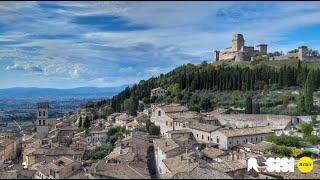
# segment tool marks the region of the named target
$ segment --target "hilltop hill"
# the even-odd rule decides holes
[[[130,88],[128,87],[123,91],[113,97],[110,103],[113,110],[117,112],[123,111],[129,99],[137,104],[138,99],[146,103],[163,101],[190,104],[190,102],[198,103],[198,107],[194,110],[210,110],[200,106],[201,103],[210,103],[207,101],[212,101],[211,96],[207,92],[215,94],[222,93],[232,95],[230,92],[236,91],[248,95],[247,93],[251,92],[253,96],[263,91],[288,90],[300,90],[306,80],[309,71],[314,77],[315,83],[315,87],[318,88],[320,84],[320,63],[309,63],[292,60],[286,61],[265,61],[243,62],[237,62],[219,61],[212,64],[205,62],[198,65],[190,64],[186,64],[178,67],[166,74],[161,74],[160,76],[141,81]],[[169,90],[169,98],[161,99],[150,98],[150,90],[157,87],[161,87]],[[208,98],[202,98],[203,94],[198,92],[206,92]],[[293,101],[297,97],[288,97]],[[197,93],[199,97],[191,97]],[[219,104],[219,99],[213,102]],[[273,105],[279,105],[279,103],[273,103]]]

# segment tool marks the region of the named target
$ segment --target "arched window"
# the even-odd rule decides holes
[[[41,111],[39,111],[39,116],[41,116]]]
[[[45,114],[45,111],[43,111],[43,116],[47,116]]]
[[[158,111],[158,116],[161,116],[161,111]]]
[[[41,120],[39,120],[39,125],[41,125]]]

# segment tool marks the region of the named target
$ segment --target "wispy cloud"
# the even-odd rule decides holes
[[[13,78],[11,82],[0,78],[1,87],[17,86],[12,81],[23,82],[35,86],[56,86],[63,83],[66,87],[85,86],[113,86],[131,83],[167,72],[175,67],[188,62],[199,63],[204,60],[212,60],[211,52],[215,49],[221,49],[230,46],[232,33],[244,33],[246,44],[268,43],[270,51],[278,50],[287,51],[303,43],[318,48],[317,42],[312,40],[309,26],[320,26],[320,2],[18,2],[0,2],[0,75],[7,75]],[[19,74],[19,81],[15,79],[14,73]],[[320,32],[311,34],[318,37]]]

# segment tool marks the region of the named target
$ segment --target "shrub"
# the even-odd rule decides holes
[[[314,145],[318,143],[320,141],[320,137],[315,135],[308,135],[310,136],[305,136],[304,139],[304,141],[310,143],[310,144],[314,144]]]
[[[271,153],[272,153],[277,156],[282,157],[291,157],[292,155],[292,150],[289,148],[285,146],[273,146],[271,149]]]
[[[272,142],[273,143],[277,145],[280,145],[294,147],[301,147],[301,142],[300,144],[301,138],[294,136],[281,135],[281,136],[270,135],[266,137],[266,141]]]

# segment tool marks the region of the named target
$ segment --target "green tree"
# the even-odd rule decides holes
[[[168,89],[167,87],[168,91],[172,94],[175,94],[179,92],[180,92],[180,85],[177,83],[169,85]]]
[[[91,123],[87,115],[85,118],[85,120],[83,124],[83,126],[85,129],[89,129],[91,125]]]
[[[138,111],[141,112],[144,110],[144,104],[142,103],[141,102],[138,106]]]
[[[289,148],[285,146],[274,146],[271,148],[271,152],[277,156],[284,157],[291,157],[292,155],[292,150]]]
[[[105,106],[103,112],[103,116],[106,118],[113,113],[114,113],[113,109],[109,106]]]
[[[252,113],[255,114],[260,114],[260,107],[259,103],[253,103],[252,109]]]
[[[304,141],[309,142],[311,144],[315,145],[319,143],[320,141],[320,137],[315,135],[308,135],[310,136],[305,136],[304,139]]]
[[[211,102],[209,97],[206,96],[202,98],[201,97],[200,104],[201,109],[206,110],[204,111],[208,111],[211,107]]]
[[[160,128],[156,126],[156,125],[152,123],[152,125],[151,123],[148,130],[150,131],[148,131],[150,135],[159,135],[160,133]]]
[[[312,124],[310,123],[305,123],[301,125],[301,132],[306,136],[312,135],[311,134],[313,130]]]
[[[281,135],[279,136],[274,135],[270,135],[268,136],[267,136],[265,140],[269,142],[271,142],[277,145],[281,145],[293,147],[301,147],[301,142],[300,144],[301,138],[294,136]]]
[[[304,89],[304,93],[305,107],[306,113],[310,114],[313,109],[313,92],[315,87],[314,82],[313,71],[310,71],[308,74],[305,84]]]
[[[82,126],[82,117],[80,116],[78,124],[78,128],[81,128]]]
[[[241,94],[240,91],[236,90],[238,91],[233,91],[231,95],[230,94],[230,99],[231,99],[233,104],[235,104],[236,101],[240,99]]]
[[[305,107],[305,102],[304,97],[301,91],[299,94],[297,105],[297,109],[298,113],[303,114],[306,112]]]
[[[311,123],[313,127],[315,125],[317,124],[317,115],[315,115],[313,116],[312,117]]]
[[[124,109],[127,113],[128,111],[128,114],[135,116],[137,115],[138,103],[138,101],[133,97],[130,98],[125,100],[124,103]]]
[[[245,109],[245,113],[248,114],[252,114],[252,98],[251,97],[247,97],[246,100]]]

